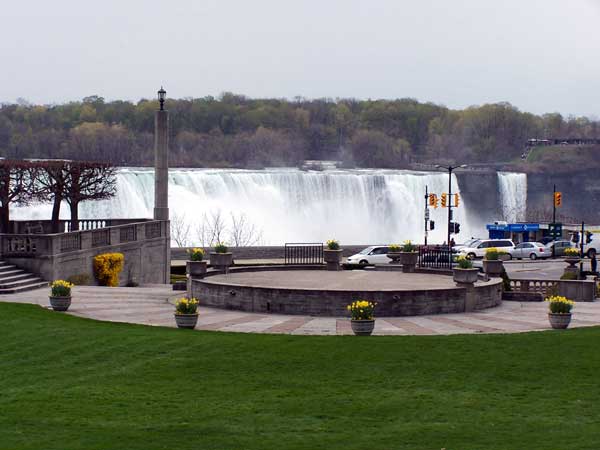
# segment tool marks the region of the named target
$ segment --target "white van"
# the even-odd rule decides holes
[[[485,257],[485,253],[488,248],[497,248],[504,251],[509,252],[509,250],[513,250],[515,246],[512,240],[508,239],[490,239],[486,240],[480,240],[475,243],[470,247],[465,246],[458,249],[459,251],[459,255],[465,256],[470,259]]]
[[[583,252],[584,256],[591,258],[594,256],[597,256],[600,251],[600,238],[597,238],[595,234],[592,233],[590,237],[591,239],[589,244],[585,243],[587,237],[585,234],[583,238],[584,240],[584,247]],[[577,249],[580,249],[580,242],[575,242],[571,239],[572,246]]]

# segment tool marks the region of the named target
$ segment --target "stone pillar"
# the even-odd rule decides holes
[[[170,267],[171,263],[170,250],[170,230],[168,200],[168,153],[169,145],[168,141],[169,131],[169,117],[167,111],[161,109],[155,112],[155,188],[154,219],[164,221],[162,228],[162,235],[165,239],[164,246],[164,266],[160,277],[156,282],[168,284],[170,279]]]
[[[169,131],[168,116],[168,111],[160,110],[155,112],[155,189],[154,220],[169,220],[168,197],[168,135]]]

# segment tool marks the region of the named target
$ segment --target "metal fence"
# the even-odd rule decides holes
[[[285,265],[306,265],[323,264],[323,243],[286,243],[285,246],[284,253]]]
[[[419,247],[418,266],[420,267],[440,269],[452,269],[452,252],[445,246],[430,247],[426,246]]]

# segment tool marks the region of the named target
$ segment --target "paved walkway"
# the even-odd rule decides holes
[[[377,318],[374,335],[425,335],[477,333],[510,333],[549,329],[547,317],[547,306],[544,302],[532,303],[504,302],[501,306],[479,312],[470,313],[388,318]],[[134,323],[157,326],[175,327],[173,300],[184,294],[175,292],[167,284],[134,288],[78,287],[73,288],[73,299],[69,314],[99,320]],[[339,335],[352,334],[348,318],[335,318],[258,314],[201,307],[197,329],[217,331],[264,333],[282,333],[302,335]],[[600,302],[589,303],[578,303],[575,307],[571,327],[600,326]],[[0,296],[0,301],[37,304],[49,308],[47,288],[34,291]]]

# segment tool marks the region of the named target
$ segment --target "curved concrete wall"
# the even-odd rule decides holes
[[[412,316],[431,314],[458,313],[468,310],[478,310],[498,306],[502,300],[502,283],[500,279],[476,286],[469,294],[467,289],[458,287],[447,289],[408,291],[356,291],[312,290],[240,286],[214,282],[208,278],[191,280],[191,295],[200,300],[201,305],[221,308],[263,313],[322,316],[348,316],[346,306],[353,301],[360,299],[366,299],[377,302],[377,317]]]

